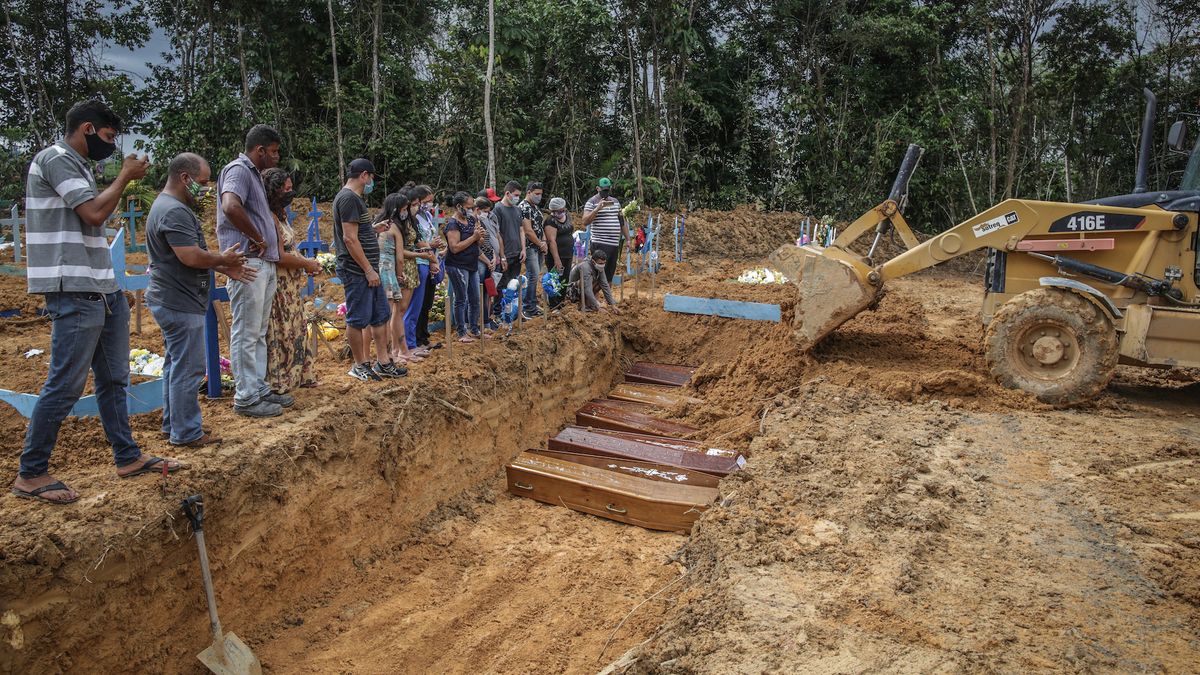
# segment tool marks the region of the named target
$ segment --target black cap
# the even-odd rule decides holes
[[[373,176],[376,173],[374,165],[368,160],[364,158],[358,158],[350,162],[349,167],[349,176],[354,177],[361,175],[364,171],[372,174]]]

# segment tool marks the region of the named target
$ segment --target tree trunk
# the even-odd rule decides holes
[[[250,93],[249,89],[244,46],[244,27],[239,17],[237,24],[238,55],[242,84],[242,113],[243,121],[249,122],[251,113],[250,100]]]
[[[998,132],[996,122],[997,111],[996,106],[996,87],[997,69],[993,41],[992,25],[989,19],[986,35],[986,40],[989,69],[989,104],[988,121],[990,142],[989,155],[989,185],[988,200],[989,204],[994,204],[996,200],[997,180],[998,145]]]
[[[21,63],[23,56],[16,55],[14,59],[18,68],[16,73],[26,110],[26,115],[30,126],[30,130],[39,150],[44,144],[43,137],[35,120],[34,107],[26,83],[25,67]],[[15,50],[18,44],[12,28],[12,21],[6,0],[4,7],[6,34],[9,43]]]
[[[372,65],[373,93],[373,105],[371,141],[372,145],[381,139],[383,134],[382,126],[381,95],[382,87],[379,63],[379,57],[382,26],[382,0],[375,0],[373,20]]]
[[[346,164],[344,159],[340,97],[340,90],[339,73],[337,59],[337,43],[335,22],[333,8],[333,0],[327,0],[331,41],[331,49],[333,72],[335,113],[336,125],[336,141],[338,161],[339,183],[345,183]]]
[[[629,97],[633,145],[634,165],[639,203],[644,202],[644,188],[641,161],[640,140],[636,101],[638,93],[638,80],[635,73],[633,43],[631,36],[628,32],[626,36],[629,53]]]
[[[63,41],[62,46],[64,58],[63,63],[63,92],[74,92],[74,46],[71,38],[70,19],[72,12],[70,0],[63,0],[62,5],[61,28]]]
[[[491,106],[491,91],[493,75],[495,47],[494,12],[494,0],[488,0],[488,53],[484,87],[484,120],[487,148],[486,187],[496,188],[495,151],[494,132],[492,127]]]

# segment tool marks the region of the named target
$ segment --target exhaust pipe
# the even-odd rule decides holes
[[[1147,191],[1148,167],[1152,145],[1156,113],[1157,100],[1155,95],[1149,88],[1143,88],[1143,94],[1146,104],[1142,127],[1135,182],[1134,193],[1143,193]]]

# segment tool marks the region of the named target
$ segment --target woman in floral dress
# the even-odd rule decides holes
[[[307,276],[321,272],[321,266],[316,260],[303,257],[295,250],[298,241],[294,231],[287,221],[286,210],[295,194],[289,174],[281,168],[271,168],[262,174],[270,208],[276,219],[277,232],[280,239],[280,259],[277,265],[277,289],[273,299],[267,334],[268,353],[267,362],[267,382],[273,392],[283,394],[294,388],[315,386],[314,355],[311,342],[308,338],[303,295]]]

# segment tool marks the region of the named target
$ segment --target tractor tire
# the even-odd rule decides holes
[[[1074,405],[1094,398],[1105,388],[1113,376],[1118,360],[1119,341],[1114,325],[1104,312],[1091,302],[1069,291],[1053,288],[1038,288],[1021,294],[1004,304],[995,314],[986,332],[986,357],[991,374],[1004,386],[1031,392],[1041,402],[1062,406]]]

